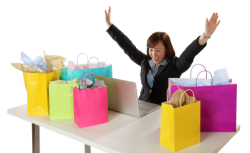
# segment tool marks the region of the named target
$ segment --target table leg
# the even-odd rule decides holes
[[[40,137],[39,126],[32,123],[32,153],[40,153]]]
[[[91,147],[90,146],[85,144],[85,153],[91,153]]]

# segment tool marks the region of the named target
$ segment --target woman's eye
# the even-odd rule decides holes
[[[159,50],[155,50],[156,51],[161,51]],[[149,51],[153,51],[153,50],[149,50]]]

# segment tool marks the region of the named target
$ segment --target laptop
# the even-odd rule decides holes
[[[111,111],[112,110],[126,114],[137,117],[142,117],[162,107],[159,105],[152,103],[139,100],[138,99],[137,92],[136,83],[122,80],[118,79],[112,78],[96,75],[99,80],[103,80],[105,83],[107,87],[108,93],[108,107]]]

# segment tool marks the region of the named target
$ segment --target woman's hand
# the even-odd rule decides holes
[[[205,31],[204,35],[207,37],[210,37],[215,31],[220,22],[220,19],[218,23],[217,22],[218,17],[218,13],[213,13],[209,21],[208,20],[206,17]]]
[[[109,27],[110,27],[112,23],[110,21],[110,17],[111,7],[109,5],[108,14],[105,9],[105,14],[106,22],[108,26]]]

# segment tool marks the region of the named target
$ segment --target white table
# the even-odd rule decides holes
[[[160,115],[161,111],[160,109],[142,118],[138,118],[123,114],[113,111],[109,110],[108,113],[109,118],[109,122],[107,123],[85,128],[80,128],[75,124],[73,120],[50,120],[48,115],[27,115],[27,105],[26,104],[14,108],[8,109],[8,113],[12,115],[25,120],[32,123],[32,133],[33,153],[40,153],[39,136],[39,128],[40,126],[78,141],[85,144],[85,152],[90,153],[90,146],[91,146],[109,153],[174,153],[163,146],[159,144],[160,136]],[[240,130],[240,126],[237,124],[237,132],[201,132],[201,143],[188,148],[182,150],[177,153],[208,153],[217,152]]]

